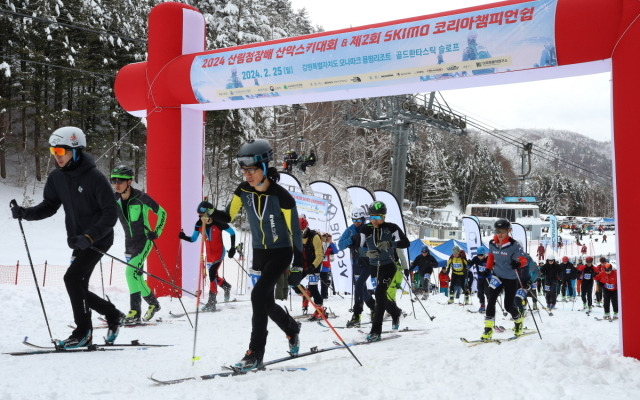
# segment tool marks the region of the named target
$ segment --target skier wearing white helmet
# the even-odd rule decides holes
[[[44,188],[42,202],[34,207],[24,208],[15,204],[12,208],[13,217],[29,221],[45,219],[55,214],[62,205],[64,210],[68,245],[73,250],[70,265],[63,278],[70,300],[76,326],[69,338],[59,341],[58,346],[65,348],[72,348],[88,346],[92,344],[91,308],[107,318],[108,330],[105,339],[108,343],[113,343],[118,333],[123,315],[112,303],[89,291],[88,284],[94,268],[102,256],[101,252],[105,252],[112,246],[114,236],[113,227],[117,220],[117,208],[109,181],[96,167],[93,157],[84,152],[86,145],[86,136],[80,128],[68,126],[55,130],[49,138],[50,152],[55,157],[56,169],[50,173]]]

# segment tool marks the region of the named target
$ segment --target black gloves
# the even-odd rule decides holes
[[[236,248],[234,247],[232,247],[229,249],[227,254],[229,258],[233,258],[236,253]]]
[[[517,260],[512,260],[511,263],[511,268],[515,270],[516,269],[520,268],[521,266],[520,262]]]
[[[484,268],[486,269],[481,272],[478,274],[484,278],[488,278],[491,274],[491,270],[487,268]]]
[[[78,235],[67,239],[68,240],[68,244],[70,248],[77,250],[84,250],[88,248],[92,245],[92,240],[86,235]]]
[[[181,239],[186,241],[191,242],[191,238],[186,235],[183,231],[181,231],[178,236]]]
[[[409,269],[405,269],[404,272],[405,277],[407,277],[407,279],[410,275],[410,271]]]
[[[26,211],[23,207],[15,205],[16,206],[11,207],[12,217],[15,219],[23,219],[26,213]]]
[[[143,275],[143,271],[141,267],[139,268],[137,268],[135,273],[138,277],[139,276]]]
[[[146,234],[147,239],[150,240],[156,240],[158,238],[158,234],[154,231],[148,231]]]

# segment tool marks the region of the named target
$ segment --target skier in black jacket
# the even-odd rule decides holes
[[[435,258],[430,254],[428,246],[423,245],[421,249],[421,253],[411,262],[411,269],[418,267],[418,272],[420,277],[422,277],[421,281],[424,292],[422,300],[427,300],[430,290],[430,279],[434,269],[438,266]]]
[[[82,130],[75,127],[63,127],[53,132],[49,139],[50,151],[54,156],[57,168],[50,173],[44,188],[43,201],[34,207],[25,208],[18,206],[11,207],[13,218],[20,218],[28,221],[45,219],[55,214],[62,204],[64,209],[68,246],[73,249],[70,265],[64,276],[65,285],[70,299],[76,326],[69,338],[57,344],[65,349],[92,345],[92,334],[91,309],[105,316],[108,324],[108,330],[105,339],[106,343],[113,343],[118,334],[119,328],[124,315],[110,302],[89,291],[88,286],[91,275],[102,254],[90,248],[90,246],[105,252],[112,246],[114,236],[113,227],[117,220],[117,208],[109,182],[97,168],[93,157],[83,152],[86,145],[86,139]]]

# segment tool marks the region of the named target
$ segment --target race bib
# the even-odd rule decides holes
[[[375,290],[377,286],[377,278],[372,278],[374,277],[370,278],[371,284],[373,289]]]
[[[611,290],[615,290],[615,284],[606,284],[603,286],[607,289]]]
[[[584,274],[584,279],[591,279],[591,274]]]
[[[516,297],[517,297],[523,300],[527,297],[527,293],[526,292],[523,288],[519,288],[516,293]]]
[[[430,274],[424,274],[423,277],[425,280],[429,280],[430,278]]]
[[[317,284],[319,281],[319,276],[315,274],[310,274],[312,275],[308,275],[308,280],[309,284]]]
[[[501,281],[497,276],[493,275],[490,280],[489,285],[490,288],[494,289],[498,288],[501,284]]]
[[[567,268],[565,273],[568,275],[571,274],[571,269]]]
[[[550,292],[551,290],[551,289],[550,285],[544,285],[544,291],[546,292]]]
[[[458,271],[462,271],[463,269],[463,265],[459,263],[452,263],[452,266],[453,270]]]

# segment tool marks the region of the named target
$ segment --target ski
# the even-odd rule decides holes
[[[404,329],[390,330],[383,331],[380,333],[385,334],[405,333],[408,332],[419,332],[426,331],[423,329],[413,329],[408,327],[402,328]],[[358,328],[358,332],[366,335],[368,333]]]
[[[497,338],[487,339],[469,340],[463,337],[460,338],[461,341],[471,347],[482,344],[491,343],[500,344],[504,342],[513,341],[523,337],[531,335],[536,333],[536,331],[532,331],[528,332],[524,332],[522,335],[505,338]]]
[[[396,333],[388,336],[381,337],[377,340],[373,341],[364,340],[347,343],[347,346],[351,347],[353,346],[366,345],[376,343],[387,340],[395,339],[400,337],[402,336]],[[334,341],[334,345],[342,347],[344,347],[340,342]]]
[[[618,320],[618,317],[614,317],[607,319],[606,318],[594,317],[595,320],[600,321],[605,321],[612,322]]]
[[[301,315],[293,316],[292,318],[296,320],[301,320],[306,319],[309,321],[321,321],[322,319],[323,318],[317,319],[312,319],[312,314],[303,314]],[[332,319],[339,318],[337,317],[339,316],[332,312],[328,312],[326,316],[328,319]]]
[[[170,380],[161,380],[151,376],[148,378],[159,385],[171,385],[193,380],[208,380],[220,377],[235,376],[264,371],[284,371],[288,372],[299,371],[306,371],[307,369],[302,367],[296,368],[273,368],[269,369],[265,368],[246,371],[239,370],[236,368],[228,367],[224,366],[225,371],[216,373],[203,375],[195,377],[189,377]]]
[[[129,343],[99,344],[93,344],[89,347],[104,348],[129,347],[147,348],[152,347],[168,347],[173,345],[161,344],[150,344],[140,343],[139,340],[133,340]],[[43,346],[32,343],[28,341],[28,337],[25,337],[22,343],[27,346],[37,349],[44,350],[58,350],[62,348],[53,346]]]

